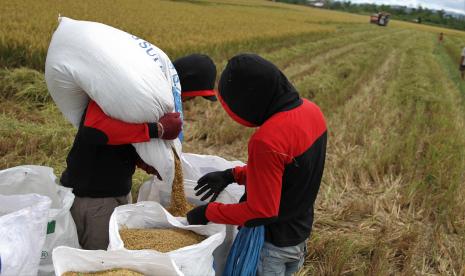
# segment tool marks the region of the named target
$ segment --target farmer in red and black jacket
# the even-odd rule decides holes
[[[311,101],[300,98],[297,92],[280,70],[270,62],[256,55],[250,54],[241,54],[231,59],[222,74],[219,86],[219,99],[227,113],[236,121],[245,126],[258,128],[249,140],[248,149],[248,161],[246,166],[207,174],[198,180],[197,195],[205,193],[202,200],[212,196],[212,202],[229,183],[236,182],[246,186],[246,194],[239,204],[224,204],[213,202],[195,208],[186,215],[190,224],[205,224],[211,222],[251,227],[265,225],[265,241],[258,267],[258,274],[289,275],[297,270],[302,266],[306,249],[306,242],[311,232],[314,213],[314,204],[319,188],[324,168],[327,138],[327,132],[325,120],[319,107]]]
[[[107,249],[109,241],[108,232],[109,219],[114,209],[118,206],[128,203],[128,197],[132,184],[132,178],[136,166],[162,180],[156,169],[143,162],[131,144],[147,141],[158,138],[171,140],[177,137],[181,129],[182,124],[179,113],[167,113],[156,123],[132,124],[113,119],[105,114],[102,110],[94,101],[90,101],[81,121],[74,143],[67,157],[67,167],[61,178],[62,186],[71,187],[76,197],[71,212],[77,227],[79,242],[84,249]],[[193,54],[181,58],[173,62],[179,76],[182,88],[181,95],[184,102],[194,97],[201,96],[211,101],[216,101],[214,89],[216,74],[216,66],[207,55]]]
[[[107,248],[109,242],[108,229],[110,216],[116,207],[127,203],[132,184],[132,179],[136,165],[149,173],[160,177],[156,169],[144,163],[137,153],[131,143],[145,142],[158,138],[171,140],[176,138],[181,130],[182,124],[179,113],[166,113],[158,122],[141,124],[131,124],[108,117],[94,101],[90,101],[84,113],[73,144],[67,158],[67,167],[60,178],[63,186],[72,188],[76,197],[70,211],[76,224],[79,241],[82,248],[92,250]]]

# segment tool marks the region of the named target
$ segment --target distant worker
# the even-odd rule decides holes
[[[462,51],[460,62],[459,69],[461,72],[461,77],[463,81],[465,78],[465,46]]]
[[[314,215],[314,204],[319,190],[325,162],[327,138],[327,132],[325,120],[319,107],[309,100],[300,98],[299,94],[280,70],[270,62],[255,54],[242,54],[231,58],[221,76],[218,91],[218,98],[227,113],[238,123],[248,127],[258,127],[248,142],[248,162],[246,166],[232,168],[227,170],[208,173],[199,179],[196,187],[197,195],[203,194],[202,201],[212,196],[210,203],[196,207],[187,214],[187,219],[190,224],[206,224],[210,222],[251,227],[265,225],[265,243],[262,249],[258,267],[258,275],[291,275],[302,267],[306,252],[306,246],[312,227]],[[226,204],[211,202],[233,181],[246,186],[246,193],[239,204]]]

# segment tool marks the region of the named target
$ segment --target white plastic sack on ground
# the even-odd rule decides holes
[[[246,164],[238,160],[234,161],[229,161],[221,157],[212,155],[204,155],[189,153],[183,153],[183,168],[189,171],[187,168],[188,166],[195,169],[199,173],[193,174],[192,178],[198,177],[199,178],[205,174],[211,172],[215,171],[224,170],[238,166],[243,166]]]
[[[95,250],[84,250],[61,246],[53,249],[53,262],[55,269],[56,276],[60,276],[66,272],[91,272],[102,271],[120,268],[129,269],[146,275],[161,276],[168,276],[183,275],[168,255],[164,254],[157,254],[153,252],[149,254],[142,251],[137,251],[117,250],[113,251]]]
[[[130,34],[106,25],[94,22],[75,20],[61,16],[59,25],[53,36],[48,50],[45,69],[45,77],[48,89],[55,102],[67,119],[77,127],[90,98],[97,102],[104,112],[111,117],[127,122],[134,123],[156,122],[164,113],[176,111],[182,113],[181,99],[180,95],[181,91],[178,75],[167,55],[163,51],[146,41]],[[150,142],[133,144],[143,160],[156,168],[164,180],[171,184],[174,178],[174,157],[170,147],[174,147],[179,155],[181,151],[181,144],[178,139],[171,141],[153,138]]]
[[[42,248],[44,244],[47,226],[47,218],[51,202],[48,197],[36,194],[16,195],[0,195],[0,275],[5,276],[30,275],[37,275]]]
[[[240,161],[229,161],[217,156],[183,153],[181,159],[184,177],[184,188],[187,200],[195,205],[201,205],[206,203],[201,201],[199,196],[195,196],[194,188],[197,184],[197,180],[205,174],[214,171],[220,171],[237,166],[246,165]],[[166,183],[158,181],[155,177],[144,183],[139,190],[138,201],[143,201],[147,200],[159,202],[165,207],[169,206],[171,197],[171,186],[166,185]],[[215,268],[217,275],[221,275],[231,247],[237,233],[237,227],[232,225],[226,225],[226,234],[224,242],[214,251]],[[230,184],[219,196],[216,201],[227,204],[237,203],[244,193],[245,187],[237,184]]]
[[[0,194],[7,195],[24,194],[35,193],[47,196],[52,200],[51,208],[57,208],[62,205],[62,203],[57,191],[58,186],[55,182],[56,177],[53,173],[53,169],[48,167],[29,165],[24,166],[20,166],[2,170],[0,170]]]
[[[74,199],[74,195],[71,189],[55,184],[56,177],[53,172],[53,168],[41,166],[27,165],[25,166],[20,166],[0,171],[0,194],[6,195],[35,193],[46,196],[52,199],[52,203],[48,215],[48,223],[46,239],[42,251],[39,271],[39,275],[54,275],[52,259],[52,250],[56,247],[62,245],[73,247],[79,247],[77,233],[75,224],[70,212]]]
[[[161,203],[162,206],[167,207],[170,205],[171,195],[171,188],[169,187],[163,182],[155,178],[151,178],[142,185],[139,191],[138,202],[149,201],[153,201]],[[235,203],[239,202],[240,197],[244,192],[244,187],[234,183],[227,186],[238,186],[231,189],[226,189],[217,197],[216,202],[227,203]],[[205,202],[200,200],[201,196],[195,196],[195,191],[194,189],[198,182],[187,179],[184,179],[184,192],[186,196],[187,201],[197,206],[200,205],[205,204]]]
[[[124,245],[119,234],[119,229],[123,227],[134,228],[178,228],[192,231],[208,237],[208,238],[198,244],[185,247],[166,253],[164,253],[172,258],[177,266],[186,276],[193,275],[214,275],[213,260],[213,252],[223,241],[225,237],[225,226],[216,224],[200,225],[188,225],[185,218],[175,218],[164,209],[159,203],[153,202],[141,202],[136,204],[126,205],[117,207],[110,218],[109,235],[110,241],[109,246],[109,250],[119,250],[124,249]],[[157,257],[160,253],[154,250],[140,250],[149,254],[154,251]]]
[[[189,153],[182,153],[181,160],[183,171],[185,191],[188,201],[198,206],[201,202],[195,194],[193,189],[196,185],[197,180],[204,175],[210,172],[226,170],[226,169],[245,165],[242,161],[229,161],[218,156],[193,154]],[[168,206],[171,193],[171,185],[164,181],[159,181],[154,178],[152,178],[145,182],[140,188],[137,201],[154,201],[159,202],[164,206]],[[227,203],[237,203],[244,193],[245,189],[243,185],[231,184],[226,187],[225,191],[221,194],[217,200],[218,202]]]
[[[140,190],[138,201],[141,198],[140,193],[145,193],[149,195],[151,200],[161,203],[162,206],[167,207],[170,205],[171,191],[161,182],[155,178],[154,178],[144,183]],[[226,233],[224,241],[219,247],[215,249],[214,254],[215,267],[216,275],[221,275],[222,272],[227,259],[228,254],[237,233],[237,226],[231,225],[225,225],[226,229]],[[196,206],[206,204],[206,202],[202,202],[195,194],[194,187],[198,184],[194,181],[186,179],[184,181],[184,187],[186,198],[188,201]],[[238,193],[231,193],[229,189],[224,190],[215,201],[228,204],[233,203],[237,203],[240,197]],[[242,191],[241,196],[245,188],[236,184],[232,184],[228,186],[238,186],[237,190]]]

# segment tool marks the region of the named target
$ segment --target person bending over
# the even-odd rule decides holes
[[[228,63],[220,78],[218,98],[226,112],[237,122],[245,126],[258,128],[248,141],[248,161],[246,166],[207,174],[198,180],[197,195],[203,194],[202,201],[211,196],[212,202],[226,186],[234,181],[245,186],[247,192],[238,204],[225,204],[214,202],[196,207],[187,214],[187,219],[190,224],[206,224],[210,222],[251,227],[265,225],[265,242],[261,252],[258,267],[258,275],[290,275],[299,270],[303,264],[306,251],[306,244],[312,228],[314,213],[314,203],[318,193],[324,169],[327,139],[327,130],[324,117],[319,107],[314,103],[306,99],[302,99],[292,85],[280,70],[270,62],[254,54],[242,54],[232,58]]]

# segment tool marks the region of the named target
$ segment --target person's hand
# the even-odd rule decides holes
[[[196,191],[195,195],[198,196],[204,194],[201,199],[203,201],[212,196],[209,202],[213,202],[226,187],[228,185],[235,182],[234,176],[231,169],[226,169],[228,170],[222,171],[212,172],[204,175],[199,179],[197,183],[198,183],[194,189]]]
[[[136,161],[136,166],[141,169],[145,171],[147,174],[151,174],[156,176],[161,182],[162,180],[162,179],[158,171],[153,167],[147,164],[139,157],[138,158]]]
[[[179,112],[176,112],[172,113],[167,113],[160,118],[158,122],[159,132],[159,133],[158,137],[162,139],[168,140],[172,140],[177,138],[182,129],[182,123]]]
[[[187,220],[190,225],[206,225],[209,221],[206,217],[206,212],[208,205],[207,203],[206,205],[204,205],[198,206],[193,209],[187,213]]]

